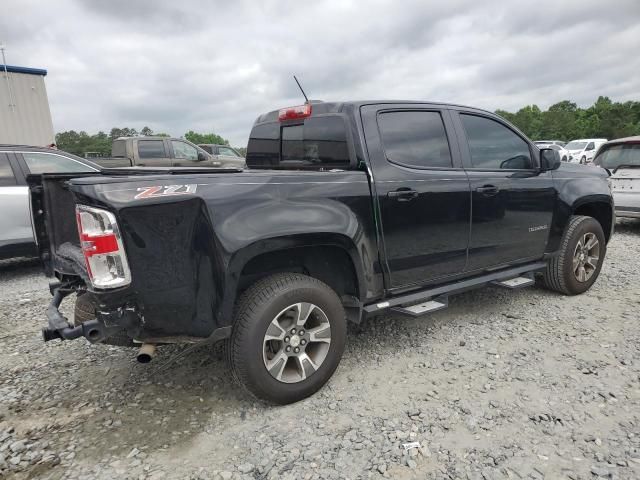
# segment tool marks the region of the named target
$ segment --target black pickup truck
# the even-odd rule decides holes
[[[560,162],[555,150],[539,149],[512,125],[492,113],[469,107],[435,103],[386,101],[376,102],[312,103],[260,115],[251,131],[247,154],[248,170],[169,170],[152,172],[105,170],[100,174],[46,175],[29,177],[34,225],[46,273],[55,277],[44,340],[84,337],[92,343],[142,344],[139,360],[150,360],[156,344],[225,342],[231,369],[241,384],[255,396],[277,403],[295,402],[317,391],[333,375],[345,347],[346,323],[387,312],[417,317],[447,306],[448,295],[483,286],[518,288],[538,282],[567,296],[586,292],[598,277],[614,226],[613,204],[605,170]],[[77,293],[75,322],[71,325],[57,310],[63,297]]]

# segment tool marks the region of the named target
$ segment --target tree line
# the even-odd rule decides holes
[[[108,134],[100,130],[97,134],[91,135],[84,131],[78,131],[72,130],[61,132],[56,134],[56,145],[58,149],[81,156],[89,153],[93,156],[107,156],[111,155],[112,141],[120,137],[147,136],[152,136],[171,137],[166,133],[154,133],[149,127],[145,126],[139,132],[134,128],[112,128]],[[229,141],[221,136],[214,133],[200,133],[190,130],[181,137],[195,144],[220,144],[229,145]]]
[[[496,110],[496,113],[512,123],[533,140],[559,140],[568,141],[581,138],[603,138],[612,139],[636,135],[640,135],[640,102],[635,101],[619,102],[612,102],[609,97],[600,96],[594,104],[587,108],[580,108],[573,102],[566,99],[551,106],[544,112],[536,105],[528,105],[513,113],[503,110]]]
[[[514,113],[499,109],[495,112],[515,125],[533,140],[559,140],[568,141],[579,138],[603,138],[612,139],[635,135],[640,135],[640,101],[614,102],[608,97],[600,96],[592,106],[585,108],[578,107],[576,103],[566,100],[556,103],[543,112],[537,105],[527,105]],[[84,131],[77,132],[73,130],[57,133],[56,142],[59,149],[82,156],[89,152],[99,156],[110,156],[112,140],[119,137],[142,136],[170,136],[165,133],[155,133],[147,125],[138,132],[135,128],[112,128],[108,134],[101,131],[91,136]],[[196,144],[229,144],[228,140],[214,133],[200,133],[189,130],[182,137]],[[237,148],[244,154],[247,148]]]

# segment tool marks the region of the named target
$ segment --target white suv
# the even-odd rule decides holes
[[[568,152],[568,161],[574,163],[586,164],[592,162],[596,152],[600,146],[607,142],[607,139],[580,139],[571,141],[564,147]]]

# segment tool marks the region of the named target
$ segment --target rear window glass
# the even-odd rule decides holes
[[[246,160],[249,167],[265,167],[276,166],[279,164],[280,148],[280,124],[275,122],[255,126],[251,132],[247,148]]]
[[[247,155],[247,164],[251,167],[274,167],[279,166],[285,168],[345,168],[349,166],[350,159],[346,128],[343,116],[319,116],[306,119],[303,124],[296,125],[275,123],[259,125],[254,128],[249,139]]]
[[[5,154],[0,153],[0,185],[15,185],[16,181],[10,164],[9,163],[8,159]]]
[[[595,164],[612,170],[624,165],[640,166],[640,144],[618,144],[604,147],[599,153],[594,161]]]
[[[112,156],[115,157],[125,157],[126,155],[126,151],[125,140],[115,140],[112,144]]]

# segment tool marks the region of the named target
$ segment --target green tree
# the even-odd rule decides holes
[[[198,133],[191,130],[184,134],[184,138],[189,141],[196,144],[216,144],[229,145],[229,141],[214,133]]]
[[[147,126],[145,126],[140,132],[141,135],[144,136],[153,136],[154,134],[152,130]]]

